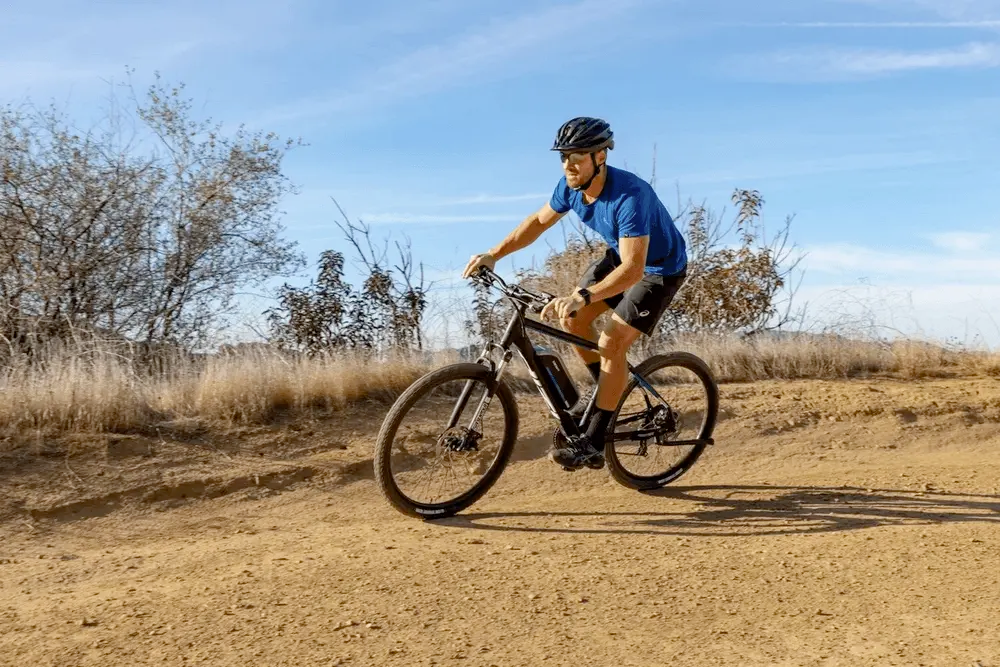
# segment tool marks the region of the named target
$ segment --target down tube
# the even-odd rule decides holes
[[[559,421],[565,433],[570,436],[579,436],[581,432],[579,428],[567,411],[557,409],[553,397],[558,395],[554,380],[542,369],[533,347],[526,337],[515,338],[514,343],[518,348],[528,368],[529,373],[550,411]]]

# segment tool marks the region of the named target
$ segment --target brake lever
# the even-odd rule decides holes
[[[536,300],[531,309],[536,314],[541,312],[547,304],[556,298],[555,295],[543,292],[537,295],[537,296],[545,298],[545,303],[541,303]],[[569,315],[570,318],[575,318],[578,311],[572,311]]]
[[[493,279],[495,275],[487,266],[481,266],[478,270],[469,277],[471,281],[484,287],[491,287],[495,285],[497,281]]]

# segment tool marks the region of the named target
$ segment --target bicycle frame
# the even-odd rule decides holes
[[[512,348],[517,350],[526,364],[530,375],[551,413],[560,423],[566,436],[576,437],[582,435],[583,431],[566,410],[557,407],[558,389],[554,381],[548,374],[543,372],[533,345],[528,337],[527,328],[585,349],[599,351],[598,344],[542,322],[525,317],[526,306],[519,303],[498,344],[488,342],[477,363],[488,362],[493,369],[495,381],[499,381],[506,366],[512,357]],[[472,389],[473,381],[468,381],[453,411],[447,428],[453,428],[464,410]],[[661,401],[665,402],[647,380],[639,374],[631,363],[627,361],[629,371],[643,387]],[[487,391],[469,423],[474,425],[487,406],[494,392]],[[503,350],[503,359],[497,367],[487,355],[491,347]],[[596,399],[595,393],[586,409],[580,423],[586,423]]]

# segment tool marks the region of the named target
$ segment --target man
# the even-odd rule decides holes
[[[597,337],[592,323],[601,313],[613,308],[611,320],[601,333],[598,341],[600,352],[576,348],[598,383],[595,410],[586,428],[586,438],[550,453],[550,459],[566,468],[603,467],[605,435],[628,379],[626,352],[641,334],[650,335],[686,277],[687,259],[685,241],[651,186],[633,173],[607,165],[607,151],[614,148],[613,132],[604,120],[580,116],[568,121],[559,128],[552,150],[559,152],[564,173],[547,204],[525,219],[501,243],[486,253],[472,256],[462,276],[470,277],[482,266],[493,268],[499,259],[528,246],[572,209],[585,225],[597,232],[609,246],[604,257],[590,265],[573,294],[552,300],[541,313],[543,319],[554,314],[565,330],[593,341]],[[590,398],[581,398],[572,411],[579,419]]]

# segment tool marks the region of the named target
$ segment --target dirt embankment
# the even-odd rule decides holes
[[[1000,456],[1000,382],[990,379],[930,381],[770,382],[724,385],[717,441],[690,473],[661,493],[641,494],[621,488],[603,471],[562,472],[543,458],[552,425],[533,396],[521,398],[522,430],[516,460],[486,498],[459,517],[429,524],[397,515],[378,496],[371,478],[371,446],[382,412],[371,406],[328,421],[276,425],[226,435],[168,430],[159,437],[79,441],[73,453],[5,462],[0,488],[4,538],[0,546],[0,664],[23,665],[431,665],[1000,665]]]

